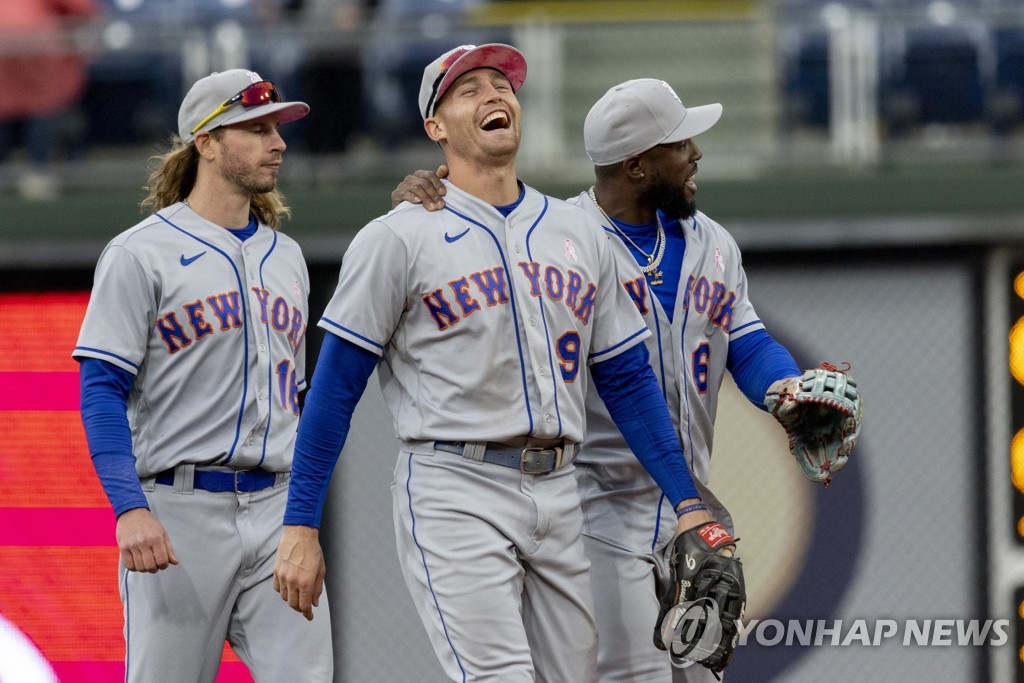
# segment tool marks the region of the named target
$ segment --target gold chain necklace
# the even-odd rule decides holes
[[[642,273],[651,279],[651,285],[662,285],[663,272],[658,268],[664,256],[667,241],[665,231],[659,216],[656,211],[657,233],[653,252],[649,254],[639,247],[610,217],[600,205],[596,198],[595,189],[592,185],[588,192],[591,199],[604,217],[615,231],[647,259],[647,266],[641,266]]]

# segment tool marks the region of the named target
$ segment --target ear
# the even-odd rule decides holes
[[[432,117],[424,120],[424,128],[429,138],[434,142],[440,144],[442,140],[446,140],[447,138],[444,124],[436,117]]]
[[[194,143],[199,154],[205,160],[210,161],[214,159],[213,138],[208,132],[203,131],[195,134]]]
[[[644,178],[645,174],[643,162],[640,156],[632,157],[622,162],[623,169],[627,177],[632,181],[636,182]]]

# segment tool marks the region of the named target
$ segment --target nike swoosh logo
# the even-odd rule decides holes
[[[464,236],[469,232],[469,227],[465,231],[455,236],[451,236],[446,232],[444,236],[446,242],[451,243],[455,242]]]
[[[180,264],[183,266],[188,266],[206,253],[205,251],[187,259],[184,255],[181,255],[180,260]]]

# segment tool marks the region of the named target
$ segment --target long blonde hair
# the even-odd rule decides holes
[[[192,142],[186,142],[176,135],[171,138],[170,149],[166,152],[149,158],[151,170],[146,187],[148,194],[140,203],[140,208],[144,211],[156,212],[175,203],[182,201],[190,194],[196,181],[199,157],[197,149]],[[291,210],[280,191],[276,189],[269,192],[254,194],[250,201],[250,209],[258,221],[274,229],[279,229],[282,218],[290,218]],[[223,132],[216,129],[209,133],[216,138]]]

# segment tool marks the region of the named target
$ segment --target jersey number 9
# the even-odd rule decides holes
[[[562,335],[557,341],[556,348],[559,359],[560,371],[564,382],[569,383],[574,383],[579,371],[580,337],[577,331],[569,331]]]

